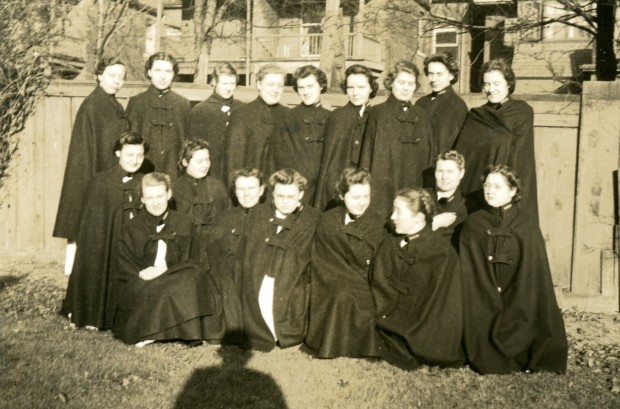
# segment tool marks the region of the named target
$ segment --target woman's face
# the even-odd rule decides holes
[[[190,176],[196,179],[201,179],[207,176],[210,168],[211,163],[210,158],[210,154],[208,149],[199,149],[193,153],[189,161],[185,159],[183,161],[183,165],[186,166],[186,173]]]
[[[505,176],[499,173],[490,173],[487,177],[483,185],[485,200],[491,207],[498,208],[505,206],[511,203],[516,193],[516,188],[510,186]]]
[[[369,206],[370,202],[371,189],[369,184],[351,184],[348,191],[342,198],[346,208],[349,213],[354,216],[362,216]]]
[[[138,171],[142,164],[144,159],[144,145],[140,144],[127,144],[122,146],[121,150],[115,152],[117,157],[119,158],[119,163],[121,167],[125,172],[130,173],[134,173]]]
[[[407,200],[401,197],[396,197],[394,201],[394,208],[390,219],[394,222],[395,229],[398,234],[411,235],[416,233],[422,229],[425,225],[425,216],[422,212],[414,213],[410,208]]]
[[[483,76],[483,90],[486,96],[488,101],[492,103],[502,103],[508,98],[509,94],[509,86],[503,75],[500,71],[495,70],[485,73]]]
[[[235,195],[240,205],[244,208],[251,208],[258,204],[262,195],[263,195],[265,186],[261,184],[259,178],[252,176],[239,176],[235,181]]]
[[[435,92],[439,92],[447,88],[451,85],[451,82],[454,78],[454,76],[443,63],[439,62],[429,62],[427,69],[427,77],[432,90]]]
[[[103,73],[97,76],[98,81],[100,86],[107,94],[114,95],[121,89],[124,84],[126,72],[125,66],[121,64],[116,64],[108,66],[104,69]]]
[[[273,200],[275,208],[283,215],[287,216],[293,213],[299,206],[304,192],[299,190],[298,186],[294,184],[286,184],[276,183],[273,190]]]
[[[347,95],[352,105],[357,106],[361,106],[367,103],[370,97],[372,90],[367,76],[363,74],[351,74],[346,78],[347,84]]]
[[[309,75],[308,77],[302,78],[297,79],[297,91],[304,105],[309,106],[314,105],[319,102],[320,97],[321,93],[321,87],[315,75]]]
[[[391,86],[391,92],[397,100],[401,101],[406,102],[410,101],[415,91],[416,87],[416,76],[412,74],[405,72],[399,72],[393,82]]]
[[[257,88],[258,88],[260,97],[269,105],[274,105],[279,103],[281,99],[283,93],[284,87],[284,75],[279,73],[269,73],[264,76],[262,80],[257,82]]]
[[[235,76],[226,74],[221,74],[215,82],[215,93],[224,99],[228,99],[232,97],[237,85],[237,80]]]
[[[147,212],[154,216],[160,216],[164,214],[168,207],[168,202],[172,195],[172,193],[166,186],[162,184],[163,185],[145,186],[142,187],[142,196],[141,200],[144,205]]]
[[[148,71],[148,75],[151,80],[151,83],[159,90],[163,91],[169,88],[173,81],[175,76],[174,71],[173,65],[171,62],[163,60],[154,60],[152,67]]]

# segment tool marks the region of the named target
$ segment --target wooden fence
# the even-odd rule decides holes
[[[73,82],[58,82],[51,85],[21,136],[18,157],[12,162],[11,173],[0,195],[0,248],[36,250],[55,253],[59,262],[64,258],[64,240],[51,238],[62,182],[73,120],[82,101],[93,90],[94,84],[77,84]],[[535,134],[539,205],[541,225],[547,245],[555,283],[562,287],[569,287],[571,283],[574,223],[575,218],[577,153],[580,116],[580,97],[545,95],[520,96],[516,98],[527,100],[535,109]],[[195,102],[205,99],[212,92],[210,87],[185,84],[179,84],[175,90]],[[124,105],[129,96],[139,93],[146,87],[146,83],[128,83],[118,95]],[[323,98],[324,105],[332,107],[346,104],[346,97],[341,94],[326,94]],[[248,101],[256,97],[256,90],[240,87],[235,94],[237,98]],[[484,98],[479,95],[466,95],[465,99],[470,107],[484,104]],[[298,97],[288,89],[283,98],[284,103],[292,106],[299,103]],[[384,101],[384,97],[375,97],[374,104]]]

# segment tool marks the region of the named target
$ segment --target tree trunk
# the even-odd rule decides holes
[[[343,48],[342,32],[339,15],[340,4],[340,0],[327,0],[325,8],[325,16],[323,20],[323,24],[320,57],[320,68],[325,72],[328,82],[328,88],[337,88],[342,76],[341,72],[344,67],[342,62],[344,54]]]
[[[617,63],[616,57],[614,51],[614,45],[615,1],[611,0],[597,0],[597,14],[596,18],[597,24],[596,51],[596,76],[598,81],[614,81],[616,77]]]

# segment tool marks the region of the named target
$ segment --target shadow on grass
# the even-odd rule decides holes
[[[242,349],[238,347],[239,334],[235,334],[231,337],[236,341],[232,344],[225,339],[218,352],[222,360],[221,365],[195,369],[178,396],[174,409],[208,409],[225,408],[286,409],[287,405],[281,390],[272,377],[259,371],[245,367],[252,356],[252,351]]]
[[[0,293],[10,286],[14,285],[20,281],[25,277],[23,276],[2,275],[4,276],[0,276]]]

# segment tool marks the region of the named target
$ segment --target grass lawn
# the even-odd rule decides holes
[[[57,315],[66,284],[61,266],[37,255],[0,253],[0,408],[20,409],[55,408],[382,408],[620,408],[620,318],[616,315],[587,314],[569,310],[565,314],[570,345],[568,374],[564,375],[544,374],[521,374],[497,376],[480,376],[468,369],[448,370],[426,367],[414,372],[401,371],[381,361],[348,359],[318,360],[295,348],[264,353],[243,351],[235,347],[204,346],[191,348],[176,343],[154,344],[141,349],[125,345],[113,339],[109,333],[69,329],[67,320]]]

